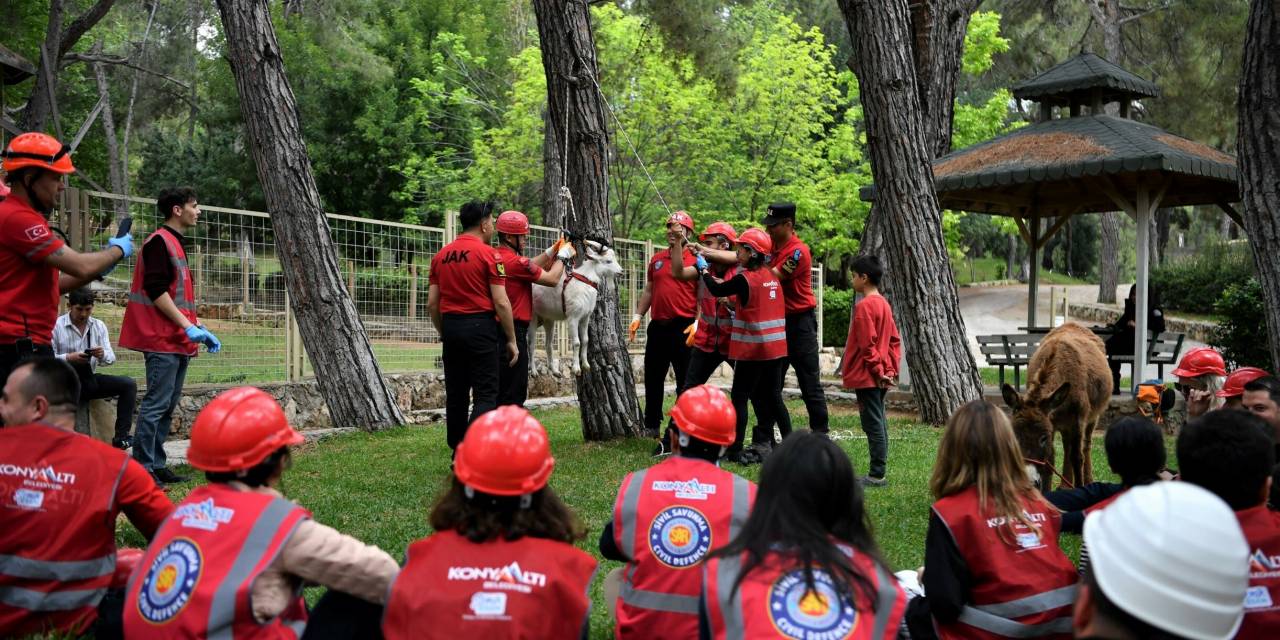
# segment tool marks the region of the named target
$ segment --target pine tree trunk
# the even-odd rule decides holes
[[[564,128],[567,119],[567,131],[556,130],[554,134],[567,136],[567,157],[563,158],[564,183],[572,194],[572,208],[568,210],[563,224],[571,233],[609,243],[613,236],[612,219],[608,205],[608,174],[609,146],[605,105],[597,83],[598,69],[588,3],[584,0],[533,0],[548,88],[548,120],[550,128]],[[584,439],[594,441],[641,435],[641,416],[630,359],[622,334],[618,292],[614,283],[600,283],[597,305],[590,321],[588,358],[592,369],[578,377],[577,387]],[[565,140],[548,138],[555,154],[566,148]],[[561,185],[546,185],[558,192]]]
[[[334,424],[374,430],[401,424],[405,421],[383,377],[352,299],[344,287],[328,225],[301,133],[294,94],[288,81],[266,0],[217,0],[227,42],[226,53],[235,78],[251,150],[272,221],[277,251],[300,332]]]
[[[893,308],[904,338],[904,347],[922,420],[941,425],[959,405],[981,396],[981,382],[968,344],[941,227],[941,212],[934,190],[931,168],[933,154],[924,126],[910,50],[909,14],[907,0],[839,0],[855,47],[855,64],[867,126],[867,135],[886,252],[894,257],[891,268],[894,285]]]
[[[1273,371],[1280,367],[1280,269],[1280,173],[1280,76],[1275,72],[1280,66],[1280,11],[1273,0],[1253,0],[1244,45],[1244,62],[1239,93],[1239,115],[1238,136],[1240,176],[1243,200],[1243,221],[1251,243],[1264,298]]]

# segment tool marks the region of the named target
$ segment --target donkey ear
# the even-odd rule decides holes
[[[1066,404],[1070,397],[1072,387],[1070,382],[1063,382],[1044,404],[1044,406],[1047,412],[1052,412],[1056,411]]]
[[[1019,410],[1022,405],[1021,399],[1015,389],[1007,383],[1002,385],[1002,396],[1007,406],[1015,411]]]

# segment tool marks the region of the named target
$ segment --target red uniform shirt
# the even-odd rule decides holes
[[[895,377],[898,373],[901,354],[901,339],[888,302],[882,295],[871,295],[857,303],[850,324],[841,371],[844,387],[848,389],[863,389],[876,387],[881,377]]]
[[[505,284],[505,267],[498,251],[473,234],[464,233],[443,248],[432,258],[429,274],[429,284],[439,286],[440,312],[446,314],[467,314],[490,313],[495,310],[489,286]]]
[[[650,315],[653,320],[666,321],[678,318],[691,319],[696,315],[696,281],[679,281],[672,275],[669,249],[664,249],[654,255],[649,264],[647,277],[652,286],[652,292]],[[683,254],[683,265],[692,267],[696,258],[687,247]]]
[[[117,516],[122,510],[145,537],[150,538],[175,508],[145,470],[125,452],[75,432],[40,423],[0,428],[0,558],[6,559],[0,563],[0,637],[20,636],[49,628],[77,635],[96,620],[98,604],[110,583],[115,569],[115,532]]]
[[[1237,511],[1236,515],[1251,550],[1249,586],[1245,597],[1245,616],[1236,638],[1242,640],[1249,640],[1280,637],[1280,514],[1270,511],[1264,504],[1256,507]]]
[[[791,238],[775,250],[770,265],[778,271],[785,296],[787,316],[816,308],[816,300],[813,293],[811,272],[812,260],[809,247],[794,233]],[[798,259],[793,255],[797,249],[801,252]]]
[[[49,345],[57,314],[59,290],[58,284],[59,270],[42,262],[51,254],[64,247],[64,242],[51,231],[45,218],[20,198],[10,196],[0,203],[0,344],[11,345],[19,338],[30,337],[35,344]]]
[[[532,315],[532,284],[543,274],[543,269],[534,263],[530,259],[519,254],[509,247],[501,246],[498,250],[505,273],[506,279],[505,288],[513,310],[513,320],[517,322],[530,322]]]

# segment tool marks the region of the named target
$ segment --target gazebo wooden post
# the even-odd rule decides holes
[[[1028,331],[1035,330],[1036,322],[1038,299],[1039,258],[1041,219],[1038,214],[1038,210],[1029,210],[1030,221],[1029,257],[1030,261],[1029,278],[1029,289],[1028,318],[1027,323]]]
[[[1142,382],[1147,361],[1148,321],[1149,310],[1148,289],[1150,241],[1149,227],[1152,210],[1147,185],[1139,181],[1137,187],[1137,197],[1135,202],[1137,231],[1136,269],[1135,334],[1134,357],[1130,391],[1136,389],[1136,385]]]

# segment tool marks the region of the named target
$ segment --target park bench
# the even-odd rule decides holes
[[[1163,366],[1176,366],[1186,334],[1175,332],[1162,332],[1158,334],[1151,332],[1147,345],[1147,363],[1158,366],[1158,377],[1163,380]],[[1132,371],[1134,355],[1108,355],[1109,361],[1129,364]],[[1131,372],[1131,377],[1135,384],[1140,381],[1137,376]]]
[[[999,367],[1000,385],[1005,384],[1005,367],[1013,367],[1015,388],[1020,388],[1021,383],[1020,374],[1021,368],[1027,366],[1032,355],[1035,351],[1043,337],[1044,333],[1026,333],[1022,334],[1006,334],[977,336],[981,354],[984,356],[989,366]]]

